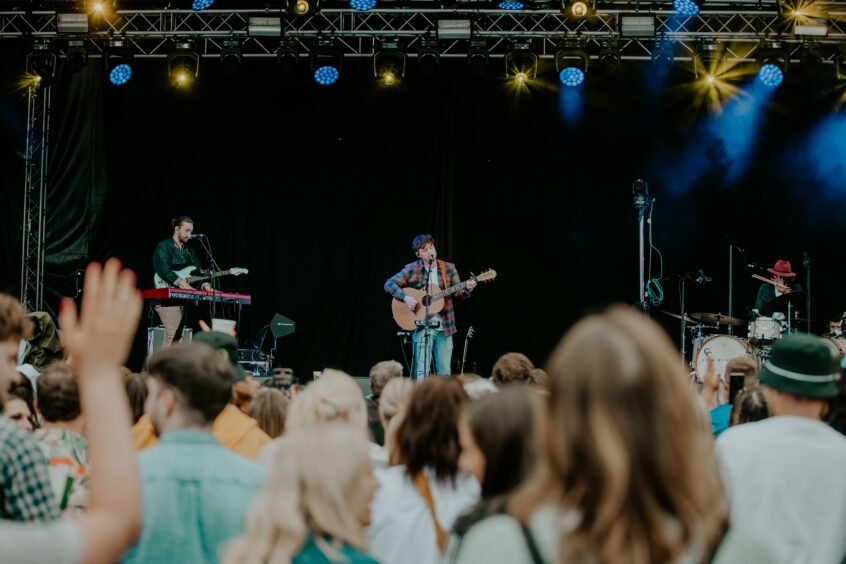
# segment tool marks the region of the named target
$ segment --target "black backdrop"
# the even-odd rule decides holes
[[[369,60],[347,61],[341,82],[331,88],[317,87],[308,77],[280,78],[272,62],[246,61],[235,76],[224,76],[216,59],[203,59],[199,80],[189,93],[169,88],[163,61],[136,61],[134,78],[121,89],[106,85],[94,59],[80,76],[63,75],[56,85],[54,116],[76,116],[55,120],[53,175],[68,179],[50,193],[48,306],[55,307],[56,295],[72,292],[69,275],[89,258],[117,256],[137,271],[144,287],[153,274],[150,259],[155,242],[169,236],[169,219],[184,213],[196,219],[195,230],[209,235],[219,265],[250,268],[250,275],[223,280],[223,289],[253,294],[253,305],[243,310],[241,342],[250,341],[277,311],[297,322],[297,333],[279,340],[277,356],[301,375],[331,365],[364,375],[375,360],[403,357],[382,284],[412,258],[410,243],[416,233],[433,232],[441,257],[456,262],[462,275],[493,267],[500,275],[457,309],[461,338],[470,323],[478,330],[468,354],[485,372],[504,351],[519,350],[541,364],[565,329],[586,312],[616,301],[634,302],[637,295],[637,226],[630,185],[635,178],[646,178],[655,197],[653,240],[664,256],[665,277],[701,268],[714,279],[706,286],[688,285],[688,311],[727,311],[728,234],[749,249],[748,259],[766,265],[785,257],[800,269],[803,250],[811,256],[816,317],[845,309],[840,287],[842,201],[829,199],[823,206],[814,183],[798,183],[778,166],[783,154],[833,109],[819,87],[790,76],[772,103],[748,171],[736,185],[723,185],[720,169],[709,170],[689,191],[676,191],[660,172],[678,165],[681,146],[696,146],[689,98],[673,88],[653,97],[644,86],[642,64],[626,63],[617,78],[588,77],[584,120],[572,127],[560,122],[556,89],[538,88],[530,96],[511,96],[494,70],[485,78],[469,76],[463,60],[444,61],[436,79],[410,75],[399,90],[380,91],[369,76]],[[26,104],[11,88],[23,65],[24,53],[16,44],[3,43],[0,178],[4,246],[1,287],[16,292],[19,279],[21,165]],[[737,256],[735,314],[743,316],[758,288]],[[664,280],[664,309],[679,310],[676,281]],[[143,339],[140,333],[131,362],[137,368],[143,360]],[[72,240],[82,255],[56,243],[80,228]],[[654,314],[676,336],[674,320]],[[836,153],[819,158],[846,158]]]

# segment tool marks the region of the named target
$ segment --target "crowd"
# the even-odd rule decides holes
[[[776,343],[764,365],[737,358],[719,375],[710,364],[700,390],[691,389],[689,376],[665,332],[641,313],[620,305],[582,319],[563,336],[542,370],[520,353],[503,354],[488,376],[468,374],[411,381],[396,361],[378,362],[371,371],[369,397],[347,373],[330,369],[303,388],[264,388],[237,368],[234,337],[216,332],[197,333],[194,343],[173,345],[151,356],[143,375],[123,368],[142,311],[134,276],[115,260],[88,267],[81,306],[63,300],[59,315],[61,352],[35,369],[17,363],[36,322],[49,327],[48,320],[28,314],[14,298],[0,294],[0,562],[303,563],[693,563],[846,563],[846,391],[840,359],[826,342],[809,335],[789,335]],[[730,376],[743,377],[737,394],[729,394]]]

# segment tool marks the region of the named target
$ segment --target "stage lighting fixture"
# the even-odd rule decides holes
[[[722,64],[722,48],[720,44],[711,39],[704,39],[697,44],[696,51],[692,60],[693,74],[697,79],[704,78],[713,78],[720,75]]]
[[[827,20],[821,18],[805,17],[801,23],[797,22],[794,27],[794,34],[798,36],[811,36],[824,37],[828,35],[829,29]]]
[[[292,76],[296,71],[300,53],[295,40],[289,39],[283,39],[277,51],[277,62],[280,69],[280,73],[284,76]]]
[[[198,76],[200,59],[199,54],[195,51],[193,42],[189,40],[177,40],[174,44],[174,48],[168,53],[167,58],[168,77],[172,85],[185,88],[190,86]]]
[[[314,78],[317,83],[323,86],[332,85],[339,79],[343,54],[336,39],[332,38],[318,38],[315,46],[311,53],[311,66],[314,73]]]
[[[511,43],[511,48],[505,55],[505,76],[509,78],[513,79],[519,83],[524,83],[537,78],[539,60],[538,55],[532,52],[530,40],[526,39],[524,40],[516,40]]]
[[[505,0],[498,4],[499,9],[509,11],[521,10],[525,7],[524,3],[514,0]]]
[[[801,45],[799,54],[801,63],[803,69],[810,73],[822,73],[824,66],[825,55],[820,44],[815,42],[805,42]]]
[[[295,16],[305,16],[314,13],[318,11],[319,0],[285,0],[287,12]]]
[[[481,38],[471,39],[468,47],[467,58],[469,67],[472,73],[478,76],[484,75],[487,69],[488,59],[490,53],[485,39]]]
[[[786,45],[779,40],[762,40],[759,45],[757,56],[757,60],[759,67],[759,71],[758,76],[760,81],[767,86],[772,87],[776,87],[781,84],[785,73],[789,64],[789,51]]]
[[[654,14],[621,14],[619,17],[619,32],[622,37],[654,37],[656,29],[656,20]]]
[[[206,9],[210,7],[214,4],[214,0],[192,0],[192,10],[197,11],[201,11]]]
[[[352,9],[358,11],[367,11],[371,10],[375,8],[377,4],[377,0],[350,0],[349,4]]]
[[[403,50],[403,46],[399,39],[384,39],[377,42],[377,49],[373,57],[373,70],[374,76],[383,86],[393,86],[399,84],[405,75],[406,67],[406,55]]]
[[[234,74],[242,60],[242,51],[240,41],[236,39],[224,39],[220,55],[223,69],[226,74]]]
[[[42,85],[50,85],[55,76],[58,57],[52,46],[49,42],[38,42],[33,45],[33,49],[26,55],[26,72],[31,75],[36,75]]]
[[[675,45],[673,41],[662,38],[656,41],[651,56],[653,65],[654,65],[662,72],[668,72],[674,63],[674,53]]]
[[[89,29],[88,15],[85,13],[57,13],[56,20],[57,31],[61,34],[73,33],[78,34],[84,34],[88,33]]]
[[[277,17],[250,17],[248,20],[248,34],[253,37],[279,37],[281,34],[281,18]]]
[[[673,8],[681,15],[686,17],[690,17],[698,15],[704,3],[704,0],[673,0]]]
[[[84,40],[78,39],[76,40],[68,40],[68,48],[66,56],[66,61],[69,69],[74,73],[81,71],[87,64],[88,60],[88,55]]]
[[[132,54],[124,39],[111,39],[108,44],[105,51],[106,63],[106,70],[110,83],[117,86],[125,84],[132,77]]]
[[[437,37],[427,36],[421,39],[420,46],[417,53],[418,64],[423,74],[427,75],[431,75],[435,73],[438,67],[439,61],[439,50]]]
[[[621,52],[617,40],[606,40],[601,43],[600,49],[599,60],[600,67],[605,75],[612,76],[618,72],[621,62]]]
[[[555,68],[561,82],[565,86],[580,86],[583,82],[588,68],[589,56],[585,49],[584,43],[577,39],[565,39],[559,44],[559,48],[555,55]]]
[[[442,40],[463,39],[469,40],[472,36],[471,21],[468,19],[457,20],[449,19],[440,19],[438,22],[437,37]]]
[[[561,12],[568,17],[574,19],[583,19],[594,14],[595,12],[595,8],[589,0],[561,0]]]

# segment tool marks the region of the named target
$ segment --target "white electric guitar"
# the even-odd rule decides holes
[[[191,276],[191,273],[197,269],[193,266],[189,266],[175,272],[179,279],[184,279],[190,284],[201,281],[228,275],[238,276],[242,274],[248,274],[247,268],[233,268],[226,270],[203,275]],[[171,286],[156,273],[154,276],[154,283],[156,288],[167,288]]]

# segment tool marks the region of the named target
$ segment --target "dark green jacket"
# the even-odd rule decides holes
[[[775,299],[775,286],[768,283],[763,283],[760,287],[756,298],[755,309],[762,313],[766,304]],[[801,292],[802,290],[801,285],[795,282],[787,282],[787,286],[794,292]]]
[[[172,287],[176,282],[180,277],[174,272],[189,266],[194,266],[199,270],[202,266],[193,248],[191,248],[185,245],[180,249],[171,237],[162,241],[157,245],[152,259],[155,272]],[[195,276],[200,272],[194,272]]]

